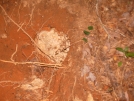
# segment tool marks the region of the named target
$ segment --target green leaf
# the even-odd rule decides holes
[[[89,41],[85,38],[82,39],[82,40],[87,43]]]
[[[128,57],[133,57],[134,59],[134,52],[125,52],[125,56]]]
[[[89,26],[88,29],[89,30],[93,30],[93,26]]]
[[[91,32],[89,32],[85,30],[84,29],[84,34],[87,35],[91,34],[89,33]]]
[[[124,53],[125,52],[122,48],[118,47],[115,49],[117,50]]]
[[[118,67],[121,67],[122,66],[122,62],[120,62],[122,61],[118,62]]]

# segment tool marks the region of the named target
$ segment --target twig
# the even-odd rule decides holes
[[[63,65],[59,64],[51,64],[39,62],[17,62],[4,60],[0,59],[1,62],[7,63],[11,63],[17,65],[30,64],[37,65],[38,66],[45,67],[58,68],[65,68],[61,66]]]
[[[96,6],[96,10],[97,16],[104,30],[108,36],[108,41],[110,37],[109,33],[106,28],[102,22],[101,18],[100,18],[98,10],[98,1],[100,0],[97,0]]]
[[[15,57],[13,56],[17,53],[18,45],[17,43],[16,45],[16,49],[14,53],[12,54],[10,59],[12,60],[10,61],[14,61],[13,57]]]
[[[4,8],[0,5],[1,8],[4,12],[7,17],[18,27],[30,38],[31,42],[33,42],[38,49],[45,55],[50,59],[53,60],[50,56],[43,52],[41,49],[31,37],[26,31],[13,20],[6,12]]]

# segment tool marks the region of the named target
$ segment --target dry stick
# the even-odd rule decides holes
[[[31,37],[24,29],[20,26],[10,17],[9,16],[6,12],[4,8],[0,5],[1,8],[4,12],[7,17],[18,27],[25,33],[36,46],[40,51],[44,54],[51,60],[53,60],[50,56],[43,52],[41,49]]]
[[[108,36],[108,41],[110,37],[109,33],[106,28],[102,22],[102,21],[99,15],[98,8],[98,1],[100,0],[97,0],[96,7],[96,12],[99,20],[103,28],[107,34]]]
[[[0,59],[1,62],[7,63],[11,63],[17,65],[17,64],[21,65],[26,64],[31,64],[39,66],[45,67],[49,66],[47,67],[58,68],[65,68],[61,66],[63,65],[59,64],[50,64],[38,62],[20,62],[8,61]]]

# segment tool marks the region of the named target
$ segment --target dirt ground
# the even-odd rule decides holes
[[[0,101],[134,101],[134,61],[133,57],[134,47],[134,0],[0,0]],[[42,31],[43,34],[48,32],[47,36],[39,35]],[[133,56],[126,56],[126,54],[131,52]],[[54,29],[56,32],[52,35]],[[126,48],[127,52],[123,53]],[[124,50],[117,49],[117,47]],[[42,39],[44,43],[41,43]]]

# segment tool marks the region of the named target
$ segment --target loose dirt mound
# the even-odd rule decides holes
[[[37,44],[43,52],[49,56],[51,61],[52,60],[53,60],[52,62],[58,63],[62,63],[66,57],[67,55],[67,53],[69,50],[70,43],[67,37],[68,36],[64,36],[66,35],[62,33],[59,33],[55,30],[57,29],[52,28],[54,29],[52,29],[49,31],[41,31],[37,36],[36,40]],[[44,55],[43,53],[42,55]]]

